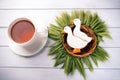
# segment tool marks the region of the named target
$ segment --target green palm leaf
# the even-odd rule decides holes
[[[70,69],[69,65],[70,63],[70,59],[71,57],[67,55],[65,63],[65,73],[68,74],[70,73]]]
[[[91,30],[92,29],[95,27],[96,27],[98,26],[94,26],[99,23],[99,17],[97,13],[94,13],[92,17],[92,19],[90,23]]]
[[[84,57],[83,60],[86,65],[87,65],[91,72],[92,70],[93,72],[93,67],[91,62],[89,58],[90,57]]]
[[[71,74],[73,75],[76,68],[75,61],[74,57],[71,57],[71,64],[72,62],[71,67]]]
[[[86,26],[90,26],[90,23],[92,19],[91,12],[89,11],[87,11],[85,15],[84,22],[84,23]]]
[[[75,10],[71,12],[71,15],[72,19],[79,18],[80,17],[79,13],[80,12]]]
[[[56,67],[57,66],[64,63],[65,62],[65,58],[61,58],[63,59],[56,59],[54,66]]]
[[[109,55],[108,54],[104,49],[98,46],[97,47],[92,55],[98,59],[99,60],[103,62],[107,60],[108,60]]]
[[[75,61],[76,67],[80,73],[85,79],[86,75],[83,63],[81,59],[82,58],[75,58]]]
[[[50,49],[49,55],[55,54],[57,51],[62,49],[62,47],[63,49],[62,44],[59,45],[54,47]]]
[[[96,57],[92,55],[90,55],[91,58],[95,65],[98,66],[98,62]]]
[[[67,25],[70,25],[70,21],[71,19],[68,13],[67,12],[63,12],[65,13],[62,13],[60,17],[56,17],[56,21],[59,27],[60,26],[62,28],[63,28]]]
[[[81,21],[83,25],[84,23],[84,18],[85,14],[83,10],[82,10],[80,11],[79,12],[79,18]]]

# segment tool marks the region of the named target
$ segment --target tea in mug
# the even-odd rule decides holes
[[[17,22],[12,26],[11,31],[11,37],[15,42],[20,43],[24,43],[30,40],[33,36],[35,32],[35,29],[33,24],[31,24],[33,23],[27,20],[21,20]]]

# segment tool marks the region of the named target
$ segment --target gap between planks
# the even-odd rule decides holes
[[[59,67],[25,67],[13,66],[4,66],[0,67],[1,68],[26,68],[39,69],[62,69]],[[94,68],[94,70],[120,70],[120,68]],[[90,68],[83,68],[87,70],[88,69]]]
[[[6,26],[0,26],[0,28],[9,28]],[[107,27],[110,28],[120,28],[120,27],[115,26],[113,27]]]
[[[8,45],[0,45],[0,47],[9,47]],[[103,47],[103,48],[120,48],[120,47]],[[45,47],[53,47],[53,46],[45,46]],[[102,46],[101,47],[102,47]]]
[[[65,9],[69,10],[80,9],[94,9],[94,10],[98,9],[99,11],[99,9],[104,10],[110,10],[108,9],[113,10],[117,10],[115,9],[120,10],[120,8],[0,8],[0,10],[67,10]]]

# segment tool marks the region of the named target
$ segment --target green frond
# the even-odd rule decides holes
[[[90,56],[95,65],[98,66],[98,62],[95,56],[91,55]]]
[[[97,42],[99,45],[99,42],[104,42],[103,37],[102,36],[98,36],[97,34]]]
[[[61,31],[62,29],[62,28],[53,24],[50,24],[50,28],[49,26],[50,30],[52,28],[58,31]]]
[[[82,9],[79,13],[79,18],[81,21],[83,25],[84,23],[84,19],[85,13]]]
[[[57,53],[57,51],[62,49],[63,47],[61,43],[60,45],[52,47],[50,50],[49,55],[53,55],[53,54]]]
[[[79,11],[75,10],[74,9],[71,13],[72,20],[73,19],[81,17],[79,15]]]
[[[61,39],[59,40],[55,40],[57,41],[53,43],[50,45],[54,47],[59,45],[62,44],[62,40]]]
[[[105,50],[99,47],[97,47],[92,55],[98,59],[99,60],[103,62],[109,59],[107,58],[109,57],[107,53],[108,52],[103,51]],[[102,49],[102,51],[99,50]]]
[[[70,71],[70,66],[69,66],[71,62],[71,57],[68,55],[67,55],[65,63],[65,73],[68,75],[69,74],[71,70]]]
[[[72,64],[71,65],[71,75],[73,75],[76,68],[74,57],[72,57],[71,60]]]
[[[54,40],[59,40],[60,36],[56,35],[52,33],[49,33],[48,37],[53,39]]]
[[[100,32],[108,30],[107,29],[107,28],[104,22],[102,22],[98,23],[94,28],[93,26],[93,30],[96,32],[99,32],[100,30]]]
[[[97,13],[94,13],[91,21],[90,24],[91,29],[92,29],[97,26],[94,26],[99,23],[99,17]]]
[[[55,55],[54,59],[57,59],[55,60],[63,58],[66,56],[64,52],[62,51],[63,52],[59,52]]]
[[[86,75],[83,63],[81,59],[82,58],[75,58],[75,61],[76,67],[80,73],[85,79],[86,77]]]
[[[103,32],[97,33],[97,35],[106,37],[111,39],[111,35],[110,37],[109,32],[105,31],[107,32]]]
[[[58,35],[60,35],[60,32],[54,29],[50,29],[49,34]]]
[[[62,28],[64,28],[64,23],[61,18],[62,17],[56,17],[56,19],[55,20],[59,27],[60,26]]]
[[[90,71],[93,71],[93,67],[91,62],[89,58],[90,57],[86,57],[82,58],[84,63],[86,64]]]
[[[56,17],[56,19],[55,19],[58,25],[63,28],[68,25],[70,25],[70,21],[71,19],[70,15],[66,12],[63,12],[60,17]]]
[[[66,70],[65,69],[65,62],[64,62],[61,68],[62,69]]]
[[[61,36],[61,34],[60,30],[55,27],[51,26],[50,25],[48,32],[49,36],[48,34],[48,37],[54,39],[55,40],[59,40]],[[59,36],[58,37],[58,35],[59,35]]]
[[[98,47],[97,52],[98,52],[102,55],[103,55],[109,58],[109,55],[108,54],[102,47],[98,46],[97,49]]]
[[[66,60],[66,55],[64,49],[62,47],[61,52],[57,52],[57,53],[54,58],[56,60],[54,65],[55,67],[61,64],[63,65]]]
[[[95,57],[100,61],[105,62],[107,60],[106,57],[102,56],[98,53],[93,53],[94,58]]]
[[[54,67],[55,65],[55,67],[59,65],[64,64],[65,60],[65,58],[61,58],[63,59],[56,59],[55,62]]]
[[[90,23],[92,19],[92,15],[90,11],[86,11],[86,13],[84,19],[84,23],[86,26],[90,26]]]
[[[70,25],[70,21],[71,19],[70,15],[66,12],[65,12],[61,14],[62,19],[64,22],[64,28],[66,25]]]

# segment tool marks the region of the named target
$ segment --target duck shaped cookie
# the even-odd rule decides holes
[[[75,27],[73,31],[74,36],[76,36],[84,40],[85,41],[89,42],[88,43],[93,39],[80,30],[81,24],[81,23],[80,19],[76,19],[78,18],[75,19],[72,21],[75,25]]]
[[[87,46],[88,42],[85,41],[80,38],[77,37],[73,35],[71,28],[68,26],[64,27],[64,28],[62,32],[63,33],[67,33],[68,35],[67,36],[67,40],[66,40],[68,45],[73,48],[74,48],[73,53],[80,53],[82,48],[85,48],[83,47]]]

